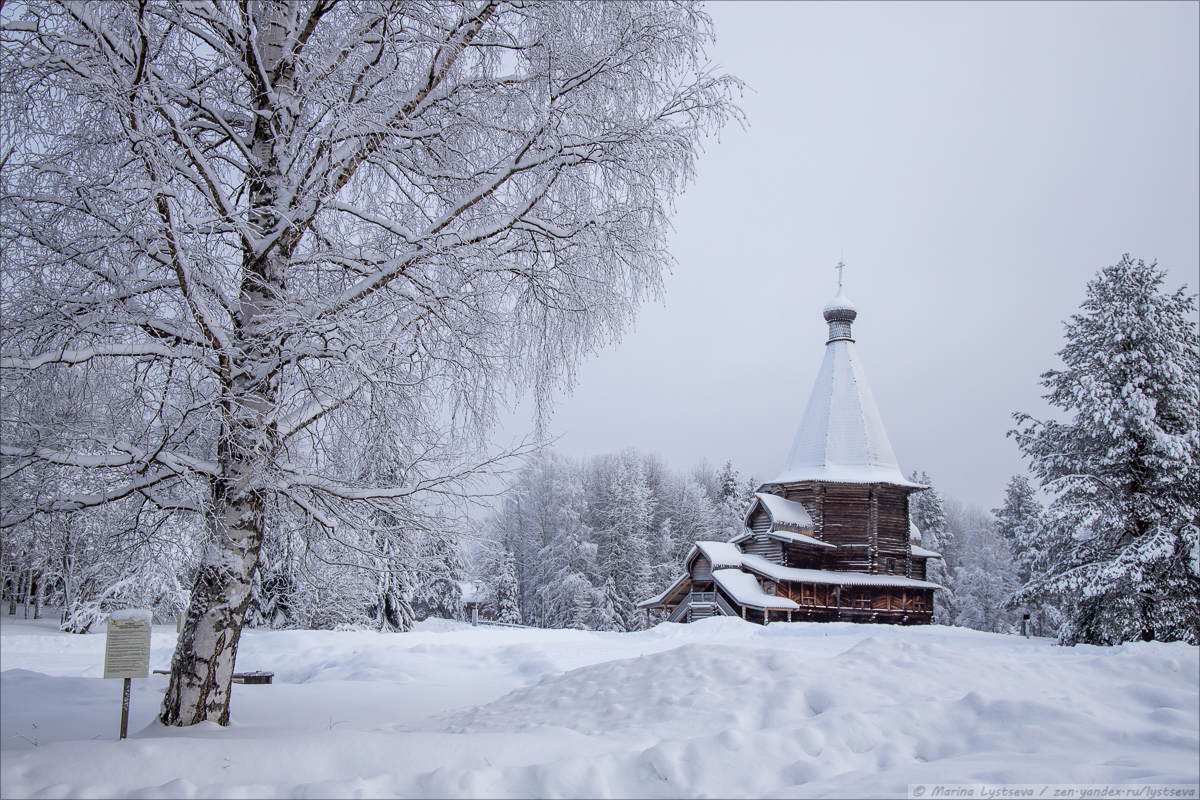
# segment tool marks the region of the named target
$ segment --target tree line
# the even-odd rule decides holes
[[[494,598],[499,620],[541,627],[625,631],[644,629],[647,617],[634,604],[657,593],[679,577],[684,555],[697,540],[729,540],[742,531],[742,517],[757,481],[742,481],[730,462],[718,470],[704,462],[687,471],[672,470],[656,455],[630,449],[575,461],[547,449],[529,462],[486,523],[483,542],[473,559],[488,594]]]

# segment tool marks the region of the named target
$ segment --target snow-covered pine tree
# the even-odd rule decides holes
[[[613,577],[609,576],[601,587],[594,592],[592,605],[588,619],[588,627],[593,630],[608,631],[625,631],[629,629],[618,609],[623,600],[618,591]]]
[[[1001,507],[993,510],[997,523],[997,532],[1008,542],[1012,554],[1018,589],[1030,581],[1032,566],[1038,556],[1041,539],[1041,530],[1045,520],[1045,511],[1026,475],[1016,475],[1010,481],[1006,490],[1005,501]],[[1037,600],[1027,600],[1020,605],[1019,613],[1030,613],[1030,633],[1035,636],[1052,636],[1056,635],[1065,618],[1052,599],[1047,596]]]
[[[421,620],[431,617],[446,619],[463,619],[462,592],[459,582],[464,576],[462,561],[456,542],[441,536],[420,535],[417,539],[415,566],[415,577],[410,604],[416,619]]]
[[[702,540],[720,540],[727,538],[726,523],[728,516],[723,508],[714,508],[703,487],[690,476],[676,482],[670,495],[657,500],[659,506],[669,506],[672,512],[672,526],[668,536],[664,538],[663,548],[658,554],[657,571],[668,581],[676,579],[682,564],[682,560],[695,542]],[[655,588],[655,593],[666,587],[666,582],[659,581]]]
[[[1019,555],[1022,551],[1022,543],[1034,541],[1043,521],[1045,511],[1037,497],[1034,489],[1025,475],[1014,475],[1008,484],[1003,505],[992,511],[996,519],[997,532],[1012,545],[1018,568],[1018,576],[1023,582],[1029,579],[1029,564],[1023,562]]]
[[[252,580],[244,624],[253,628],[285,628],[289,625],[293,588],[292,569],[293,565],[287,536],[279,536],[265,542]]]
[[[1069,620],[1060,633],[1062,643],[1112,644],[1137,639],[1196,642],[1200,611],[1200,340],[1193,320],[1197,300],[1183,289],[1163,295],[1164,271],[1126,255],[1089,282],[1081,311],[1065,324],[1067,344],[1060,353],[1066,368],[1042,374],[1050,404],[1072,415],[1070,422],[1039,421],[1027,414],[1014,414],[1020,427],[1012,432],[1043,488],[1054,495],[1040,541],[1031,580],[1016,598],[1032,602],[1048,594],[1065,602]]]
[[[909,497],[910,522],[920,530],[922,538],[921,545],[942,555],[941,559],[928,559],[927,564],[927,576],[929,580],[943,586],[942,590],[935,593],[934,606],[934,623],[945,625],[952,624],[956,611],[954,591],[954,534],[947,523],[943,502],[928,475],[922,472],[919,477],[915,469],[909,480],[930,487],[926,490],[913,493]]]
[[[944,503],[948,529],[954,533],[956,563],[954,580],[955,598],[953,624],[991,632],[1012,632],[1017,615],[1007,604],[1018,585],[1009,544],[998,531],[995,520],[977,506],[966,506],[952,498]]]
[[[715,505],[719,520],[720,529],[713,534],[718,540],[729,541],[742,534],[743,528],[743,518],[746,511],[745,487],[739,483],[739,476],[731,461],[727,461],[720,472],[720,496]]]
[[[614,606],[622,630],[637,630],[643,628],[644,620],[636,605],[638,601],[653,594],[650,558],[650,536],[655,500],[641,456],[632,448],[615,456],[605,490],[606,546],[603,551],[605,566],[615,588]]]
[[[379,632],[406,631],[410,629],[417,617],[409,601],[411,574],[391,552],[396,543],[389,541],[382,541],[378,552],[373,559],[374,582],[372,594],[365,611],[375,627]]]
[[[582,468],[575,462],[570,462],[571,468],[562,474],[559,496],[562,505],[557,516],[558,528],[554,542],[554,556],[556,568],[550,599],[556,612],[555,627],[585,628],[588,614],[594,603],[594,585],[598,580],[598,548],[593,531],[586,521],[589,514],[582,478]]]
[[[502,553],[498,563],[498,570],[495,578],[496,622],[512,624],[522,624],[522,619],[520,604],[520,588],[518,584],[516,562],[514,555],[511,550],[506,548]]]

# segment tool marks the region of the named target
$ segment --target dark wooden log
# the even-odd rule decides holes
[[[784,564],[783,557],[782,543],[775,539],[763,535],[754,537],[741,545],[744,552],[762,557],[776,564]]]

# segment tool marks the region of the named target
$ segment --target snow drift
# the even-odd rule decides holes
[[[634,634],[482,628],[432,621],[407,634],[248,631],[239,654],[238,669],[274,669],[275,685],[235,687],[232,726],[167,729],[151,722],[167,681],[161,675],[136,683],[130,741],[115,742],[120,695],[118,682],[99,680],[104,637],[62,635],[39,623],[2,624],[3,796],[295,796],[624,797],[905,796],[910,782],[1196,783],[1200,720],[1198,648],[1181,644],[1135,643],[1113,648],[1053,646],[1050,642],[957,629],[801,623],[758,626],[725,617],[685,625],[666,624]],[[156,627],[151,667],[165,668],[175,636],[169,627]]]

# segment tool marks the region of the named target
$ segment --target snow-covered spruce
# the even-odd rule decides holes
[[[294,529],[312,556],[349,571],[377,569],[377,559],[402,558],[412,531],[453,538],[462,512],[456,500],[497,463],[483,445],[499,399],[512,387],[531,390],[540,411],[583,355],[607,342],[629,322],[638,301],[659,292],[671,203],[693,174],[699,140],[738,112],[729,99],[739,83],[702,62],[711,23],[696,3],[441,3],[390,5],[269,0],[254,4],[64,4],[31,0],[9,14],[0,48],[6,143],[2,227],[6,281],[0,361],[4,395],[62,369],[82,381],[82,394],[65,419],[4,418],[3,482],[21,488],[4,498],[2,528],[19,530],[41,515],[126,504],[122,511],[140,534],[182,514],[203,520],[187,617],[162,715],[169,725],[226,720],[230,674],[263,542]],[[377,587],[382,620],[394,595],[392,582]]]
[[[1037,560],[1040,544],[1039,533],[1045,522],[1045,511],[1026,475],[1016,475],[1009,481],[1003,505],[992,512],[996,519],[998,532],[1008,543],[1012,554],[1017,586],[1024,586],[1032,577],[1032,565]],[[1026,596],[1022,604],[1022,612],[1030,614],[1029,625],[1031,634],[1037,636],[1055,636],[1066,619],[1051,596],[1044,596],[1035,600]]]
[[[921,537],[920,545],[926,549],[941,553],[942,559],[931,559],[927,567],[929,580],[941,586],[934,608],[934,623],[948,625],[953,623],[955,596],[955,573],[956,537],[947,522],[942,499],[928,475],[914,470],[909,480],[928,486],[928,490],[915,493],[909,497],[910,522],[920,531]]]
[[[1066,367],[1041,376],[1051,404],[1073,415],[1070,422],[1039,421],[1026,414],[1014,415],[1021,427],[1013,432],[1036,477],[1054,497],[1045,522],[1022,547],[1035,553],[1030,580],[1017,599],[1030,602],[1047,595],[1060,599],[1070,616],[1059,637],[1066,643],[1112,644],[1136,639],[1196,642],[1200,623],[1200,339],[1192,319],[1197,303],[1184,287],[1169,295],[1159,292],[1165,275],[1156,265],[1125,256],[1090,280],[1082,310],[1066,323],[1066,345],[1060,353]]]
[[[953,624],[978,630],[1001,633],[1016,632],[1020,613],[1009,607],[1009,601],[1018,584],[1010,545],[998,531],[996,521],[990,514],[975,506],[967,506],[951,498],[944,503],[948,529],[954,532],[953,562],[954,578]]]

